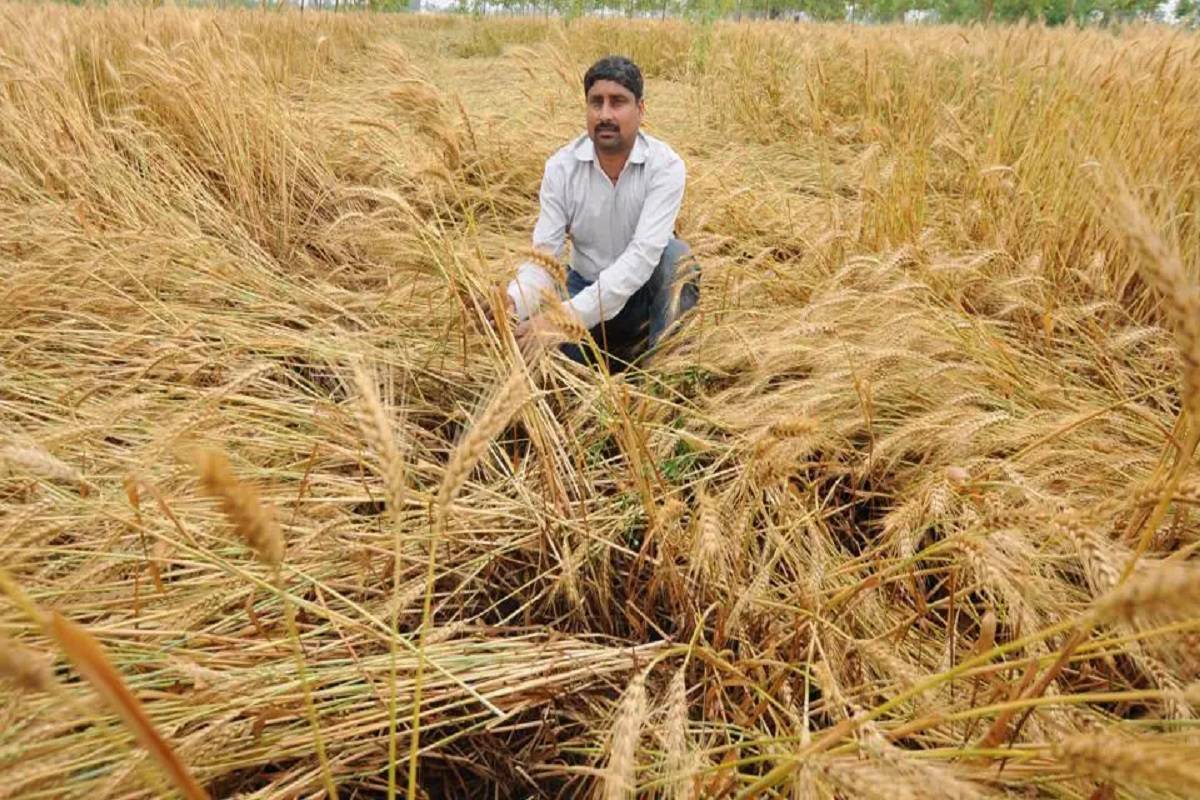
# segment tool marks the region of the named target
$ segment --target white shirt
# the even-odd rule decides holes
[[[547,160],[540,190],[540,213],[532,235],[534,248],[561,256],[567,233],[572,239],[572,269],[592,284],[565,303],[589,329],[617,315],[628,300],[650,278],[672,236],[685,187],[686,172],[682,159],[665,143],[640,131],[615,186],[599,165],[591,139],[585,133],[556,152]],[[539,305],[542,290],[555,286],[542,266],[529,262],[522,264],[508,289],[520,319],[526,319]]]

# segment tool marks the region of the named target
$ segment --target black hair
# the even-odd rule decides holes
[[[643,91],[643,78],[640,70],[636,64],[629,59],[622,56],[611,55],[600,59],[590,67],[584,77],[584,87],[585,97],[597,80],[608,80],[618,83],[630,91],[638,102],[642,99]]]

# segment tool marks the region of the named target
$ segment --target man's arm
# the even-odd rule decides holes
[[[533,248],[551,253],[557,258],[561,256],[568,222],[566,206],[566,192],[565,177],[560,166],[551,161],[545,167],[539,195],[540,211],[533,233]],[[541,302],[541,292],[545,289],[553,290],[554,281],[542,266],[532,262],[524,262],[519,267],[516,277],[510,282],[507,291],[519,319],[524,320],[531,316]]]
[[[566,304],[589,329],[617,315],[631,296],[647,282],[653,273],[671,237],[684,192],[686,173],[683,161],[678,157],[652,175],[640,217],[631,242],[613,264],[601,272],[596,282],[579,293]]]

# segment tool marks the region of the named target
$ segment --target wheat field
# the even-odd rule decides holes
[[[0,4],[0,797],[857,798],[1144,798],[1200,796],[1200,461],[1200,37],[1163,28],[905,27],[437,17]],[[689,182],[678,229],[702,265],[701,303],[680,334],[638,368],[615,376],[579,367],[548,350],[522,359],[507,328],[480,324],[500,283],[526,255],[544,158],[583,128],[582,72],[607,52],[629,54],[647,74],[647,129],[685,157]]]

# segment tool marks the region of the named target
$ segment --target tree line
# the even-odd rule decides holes
[[[457,10],[468,13],[540,14],[569,17],[591,14],[611,16],[654,17],[789,19],[827,21],[844,20],[860,22],[935,21],[956,23],[1038,21],[1055,26],[1072,21],[1079,24],[1105,24],[1150,19],[1196,25],[1200,23],[1200,0],[1176,0],[1175,6],[1163,0],[457,0]]]

